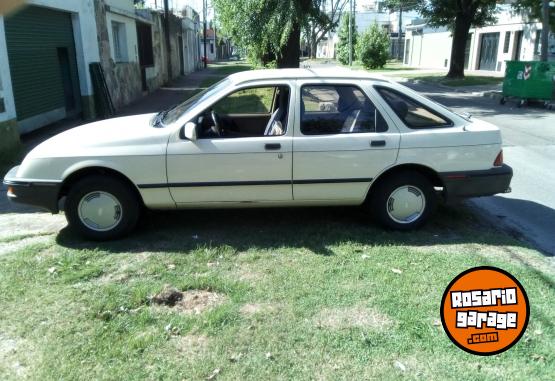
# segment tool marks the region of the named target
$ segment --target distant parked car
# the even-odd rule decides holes
[[[121,237],[133,229],[143,207],[154,209],[223,208],[332,205],[361,205],[385,227],[405,230],[419,227],[428,220],[439,198],[449,201],[465,197],[489,195],[508,191],[513,170],[503,163],[500,129],[488,123],[459,115],[399,84],[359,71],[286,69],[251,71],[234,74],[173,108],[162,112],[100,121],[66,131],[44,142],[29,153],[20,166],[13,168],[4,179],[10,200],[46,208],[54,214],[63,206],[70,227],[88,238],[101,240]]]

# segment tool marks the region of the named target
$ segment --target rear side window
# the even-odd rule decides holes
[[[304,85],[301,90],[301,133],[305,135],[322,135],[379,132],[387,131],[387,124],[379,112],[365,94],[357,86],[343,85]]]
[[[393,89],[382,87],[376,87],[377,91],[396,114],[409,128],[416,129],[436,128],[443,127],[448,127],[454,125],[451,121],[433,110],[412,98]]]

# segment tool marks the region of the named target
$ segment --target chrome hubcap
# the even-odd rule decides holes
[[[389,217],[397,223],[406,224],[416,221],[422,214],[425,208],[426,203],[424,194],[420,189],[414,186],[406,185],[393,190],[387,201],[387,210]]]
[[[112,194],[102,191],[96,191],[87,194],[82,198],[78,206],[78,215],[82,223],[90,229],[97,231],[107,231],[112,229],[119,224],[122,218],[122,207],[120,202]]]

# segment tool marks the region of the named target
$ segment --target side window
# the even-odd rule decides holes
[[[254,87],[237,90],[221,99],[196,117],[198,139],[260,137],[267,136],[280,136],[286,134],[290,91],[289,86],[283,85],[279,86],[270,86]]]
[[[387,131],[388,127],[382,116],[365,94],[357,86],[345,85],[304,85],[301,90],[301,133],[305,135],[316,135],[337,134],[382,132]]]
[[[377,90],[386,102],[396,114],[410,129],[419,129],[445,127],[452,126],[452,122],[414,99],[397,91],[383,87],[376,87]]]
[[[276,87],[258,87],[254,88],[249,88],[236,91],[214,104],[213,108],[217,113],[224,114],[241,114],[270,113]]]

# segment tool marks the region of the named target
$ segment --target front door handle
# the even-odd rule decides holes
[[[281,144],[279,143],[269,143],[265,144],[265,149],[268,150],[277,150],[281,149]]]
[[[382,147],[386,146],[386,141],[384,140],[373,140],[370,142],[370,146],[373,147]]]

